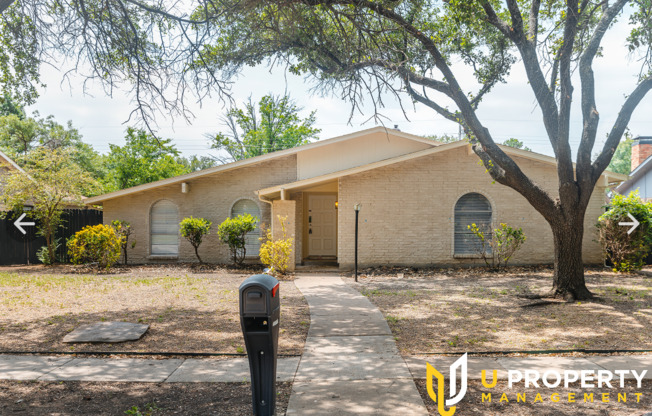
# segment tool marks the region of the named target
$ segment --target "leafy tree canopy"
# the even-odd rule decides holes
[[[32,117],[24,117],[21,112],[17,114],[13,113],[0,117],[0,149],[7,154],[21,166],[28,161],[27,155],[29,151],[39,148],[50,150],[60,149],[68,151],[69,161],[76,164],[91,175],[95,180],[101,180],[106,174],[101,155],[94,150],[89,144],[83,142],[81,135],[69,120],[66,126],[57,123],[51,115],[45,118],[40,118],[38,112],[34,113]],[[95,187],[86,191],[86,196],[91,196],[102,190]]]
[[[529,147],[525,146],[523,142],[515,138],[511,138],[506,140],[501,144],[511,147],[519,149],[527,150],[528,151],[532,151]]]
[[[257,105],[250,99],[244,104],[244,108],[231,108],[223,120],[228,129],[228,133],[220,133],[209,137],[212,143],[210,147],[226,151],[229,156],[221,159],[223,162],[239,160],[294,147],[309,143],[311,139],[317,139],[320,129],[314,128],[315,118],[315,110],[306,118],[302,119],[298,114],[301,110],[289,96],[276,96],[269,94],[262,98]]]
[[[186,166],[178,161],[179,153],[175,146],[171,143],[171,139],[158,139],[141,129],[127,128],[126,141],[124,146],[110,144],[110,151],[106,158],[107,175],[105,186],[106,191],[118,190],[183,174],[190,171]]]
[[[607,169],[617,173],[628,175],[630,174],[631,164],[631,149],[633,141],[630,132],[626,131],[623,140],[620,141],[609,165]]]
[[[17,116],[20,118],[24,118],[25,115],[23,107],[16,103],[9,95],[5,93],[3,97],[0,98],[0,116],[6,116],[12,114]]]
[[[44,147],[37,147],[27,153],[23,161],[23,168],[25,173],[15,170],[9,170],[5,180],[4,189],[0,190],[0,204],[10,208],[16,212],[22,212],[25,205],[33,208],[27,213],[30,217],[38,220],[38,233],[45,237],[50,259],[54,259],[55,244],[54,239],[57,230],[62,224],[62,218],[63,208],[81,206],[81,198],[83,194],[97,187],[97,183],[88,172],[84,170],[78,165],[70,162],[72,156],[71,149],[48,149]]]

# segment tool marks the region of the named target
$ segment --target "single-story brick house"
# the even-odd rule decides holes
[[[213,229],[200,248],[201,259],[211,262],[230,262],[228,248],[220,243],[216,233],[216,226],[228,217],[247,212],[259,217],[264,224],[271,224],[275,236],[279,231],[278,215],[286,217],[288,234],[295,239],[295,263],[300,264],[307,259],[333,259],[343,268],[351,267],[354,261],[355,204],[361,204],[359,223],[359,265],[451,265],[479,262],[466,226],[472,222],[498,225],[502,222],[524,229],[527,240],[512,262],[516,264],[540,264],[553,262],[553,238],[548,224],[520,194],[508,187],[494,183],[466,141],[444,144],[396,130],[377,127],[362,131],[252,158],[87,199],[87,205],[103,205],[105,224],[117,219],[129,221],[132,225],[137,246],[129,254],[129,260],[138,263],[165,261],[195,261],[193,249],[178,233],[178,221],[189,216],[202,217],[213,221]],[[584,244],[584,260],[588,263],[602,263],[602,254],[592,227],[603,210],[605,188],[627,179],[624,175],[605,172],[598,183],[587,211]],[[555,194],[557,183],[555,159],[528,151],[504,147],[528,175]],[[247,251],[255,260],[259,244],[258,231],[250,236]]]

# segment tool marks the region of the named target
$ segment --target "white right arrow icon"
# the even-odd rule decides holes
[[[26,215],[26,213],[23,213],[14,223],[14,224],[19,231],[24,235],[28,234],[27,233],[22,227],[23,226],[33,226],[36,224],[33,222],[22,222]]]
[[[631,213],[627,213],[628,217],[633,221],[631,222],[619,222],[618,225],[621,226],[631,226],[631,227],[627,232],[628,236],[630,234],[638,227],[640,223]]]

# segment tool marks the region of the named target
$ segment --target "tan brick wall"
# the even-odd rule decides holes
[[[133,241],[138,241],[134,250],[129,249],[129,263],[140,263],[149,262],[150,245],[149,230],[149,213],[153,204],[162,199],[167,199],[175,203],[179,209],[179,219],[190,216],[202,217],[214,222],[211,231],[199,248],[200,257],[206,262],[230,262],[229,248],[220,242],[216,234],[218,225],[229,216],[233,204],[241,198],[248,198],[256,202],[261,210],[262,222],[270,224],[270,205],[259,200],[254,191],[279,184],[296,181],[296,157],[292,155],[251,166],[188,181],[190,191],[186,194],[181,193],[181,184],[175,184],[110,200],[104,202],[104,223],[117,219],[129,221],[134,229]],[[180,237],[179,261],[196,261],[193,248],[186,240]],[[259,261],[256,257],[251,261]]]
[[[354,204],[360,201],[359,263],[363,265],[390,264],[422,265],[435,264],[457,264],[478,263],[478,260],[458,259],[453,258],[454,226],[454,206],[459,198],[469,192],[478,192],[486,196],[492,204],[494,227],[503,222],[522,228],[528,240],[512,260],[512,264],[530,264],[551,263],[553,259],[553,240],[549,225],[520,194],[508,187],[493,182],[474,154],[468,154],[467,147],[408,161],[342,178],[339,187],[339,211],[338,261],[342,267],[351,267],[354,259]],[[593,225],[602,211],[604,187],[595,191],[587,211],[584,241],[584,262],[589,263],[601,263],[602,257]],[[550,192],[556,194],[556,170],[552,165],[516,158],[522,170]]]

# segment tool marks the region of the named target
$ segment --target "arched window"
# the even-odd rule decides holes
[[[257,203],[250,199],[245,198],[237,201],[233,206],[231,212],[231,218],[239,216],[237,215],[249,214],[261,220],[261,214],[260,209]],[[260,240],[260,230],[258,225],[255,230],[249,233],[245,236],[246,244],[245,246],[246,250],[246,256],[259,256]]]
[[[481,249],[480,240],[467,227],[474,223],[480,230],[484,231],[487,238],[491,238],[492,224],[492,211],[490,202],[482,195],[478,193],[468,193],[461,197],[457,202],[455,206],[455,220],[454,255],[469,255],[478,254]]]
[[[176,256],[179,252],[179,215],[177,206],[169,200],[162,200],[155,203],[151,208],[150,229],[151,255],[163,255]]]

